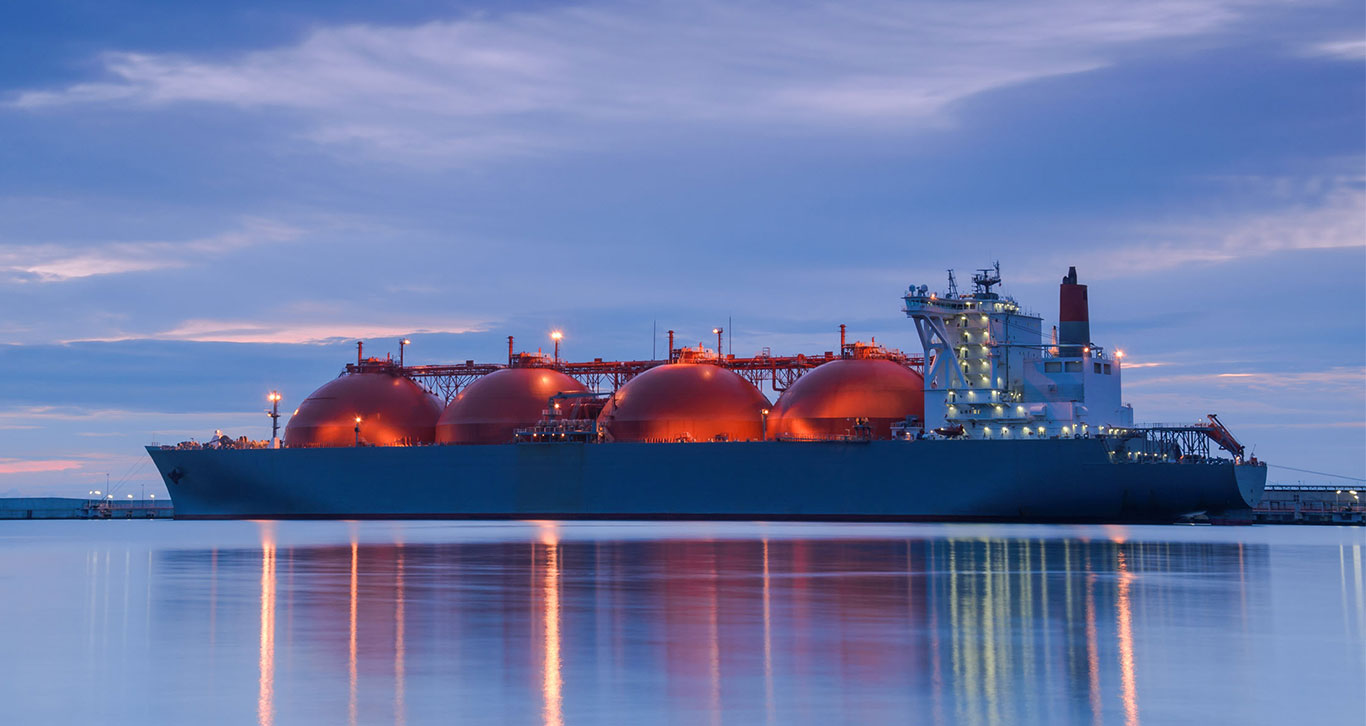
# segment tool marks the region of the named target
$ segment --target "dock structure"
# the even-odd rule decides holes
[[[39,497],[21,497],[17,498],[0,498],[0,520],[70,519],[173,519],[173,507],[171,502],[162,500],[133,500]]]
[[[1335,524],[1366,525],[1366,504],[1361,498],[1366,491],[1333,486],[1293,485],[1266,485],[1262,500],[1253,511],[1256,522],[1270,524]]]

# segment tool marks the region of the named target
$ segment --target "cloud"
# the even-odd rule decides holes
[[[1245,196],[1264,200],[1267,210],[1235,215],[1205,214],[1197,218],[1163,223],[1141,222],[1123,230],[1111,230],[1112,239],[1128,239],[1128,244],[1119,244],[1080,254],[1071,249],[1065,255],[1070,264],[1084,264],[1090,275],[1097,278],[1126,277],[1193,264],[1217,264],[1285,252],[1366,247],[1366,178],[1358,174],[1325,174],[1299,180],[1279,179],[1259,179],[1250,181],[1264,188],[1264,193]],[[1055,259],[1048,269],[1060,265]]]
[[[1318,391],[1353,391],[1359,398],[1366,383],[1366,367],[1340,366],[1316,371],[1256,372],[1235,372],[1182,374],[1125,380],[1125,386],[1129,388],[1144,387],[1167,388],[1184,385],[1235,387],[1260,390],[1305,388]],[[1342,400],[1345,394],[1334,394],[1335,399]]]
[[[1325,57],[1358,62],[1366,60],[1366,39],[1356,38],[1350,39],[1317,43],[1305,49],[1305,55],[1317,57]]]
[[[45,472],[55,472],[81,468],[83,464],[78,461],[61,459],[27,460],[0,457],[0,475],[19,474],[27,474]]]
[[[1004,1],[932,4],[873,0],[861,3],[699,2],[680,5],[636,2],[475,15],[412,27],[361,25],[319,28],[294,45],[248,52],[225,61],[170,53],[108,52],[99,59],[107,79],[17,93],[10,106],[33,110],[80,104],[155,107],[181,103],[207,103],[254,111],[278,109],[303,120],[301,136],[322,145],[358,145],[386,155],[426,159],[533,153],[589,136],[576,126],[599,124],[614,130],[599,137],[610,142],[622,129],[642,123],[748,123],[760,128],[872,124],[903,130],[907,125],[938,123],[953,103],[979,93],[1037,79],[1103,68],[1131,44],[1212,33],[1231,24],[1250,3],[1164,1],[1110,4],[1065,0],[1025,5]]]
[[[116,342],[134,340],[174,340],[196,342],[313,344],[349,339],[394,338],[409,335],[440,333],[460,333],[481,332],[485,327],[477,322],[446,321],[427,327],[414,327],[379,323],[302,322],[267,322],[248,320],[190,319],[169,330],[150,334],[127,334],[110,337],[73,340],[63,343],[102,342]]]
[[[292,240],[302,234],[300,230],[271,220],[250,218],[243,221],[239,229],[204,238],[181,241],[114,242],[83,246],[52,243],[22,245],[0,244],[0,275],[7,273],[11,280],[25,282],[62,282],[102,275],[112,275],[187,266],[195,262],[227,254],[255,245]]]

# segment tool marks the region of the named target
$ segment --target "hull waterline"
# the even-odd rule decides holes
[[[184,449],[147,447],[173,498],[177,518],[446,518],[703,519],[1093,522],[1170,522],[1185,514],[1238,512],[1257,503],[1265,483],[1266,467],[1222,461],[1192,464],[1114,462],[1101,440],[1083,438],[1023,441],[897,441],[559,444],[279,449]]]

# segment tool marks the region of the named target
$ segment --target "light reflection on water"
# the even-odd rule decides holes
[[[1052,724],[1360,722],[1366,710],[1363,693],[1366,605],[1361,530],[1296,528],[1069,527],[755,524],[22,522],[0,529],[0,662],[9,664],[0,691],[13,722],[347,724],[452,722],[575,723],[819,723]]]

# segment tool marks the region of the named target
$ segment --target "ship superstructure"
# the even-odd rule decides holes
[[[960,295],[952,284],[946,293],[930,292],[928,285],[911,286],[903,297],[905,314],[913,320],[925,353],[925,400],[926,428],[969,438],[1030,438],[1102,434],[1112,429],[1133,427],[1133,408],[1121,401],[1122,354],[1111,355],[1090,340],[1087,287],[1078,283],[1075,267],[1071,267],[1060,288],[1060,337],[1045,344],[1041,318],[1024,310],[1016,301],[993,290],[1002,280],[998,267],[979,270],[973,277],[973,291]]]

